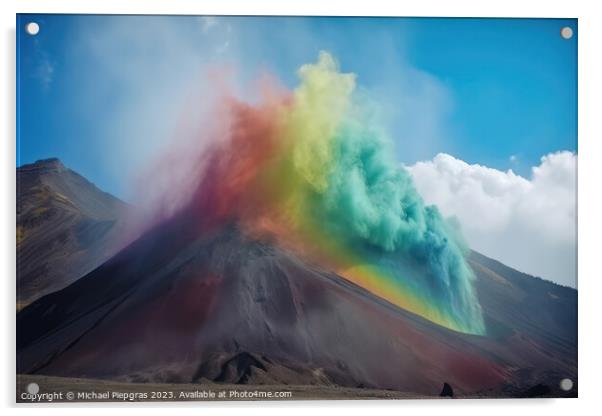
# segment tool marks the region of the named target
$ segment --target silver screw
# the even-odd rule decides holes
[[[565,391],[570,391],[573,387],[573,383],[571,379],[567,378],[563,379],[562,379],[560,383],[560,388]]]
[[[34,36],[38,34],[40,29],[39,24],[35,22],[31,22],[26,25],[25,29],[28,34]]]
[[[567,39],[571,39],[573,35],[573,31],[572,28],[567,26],[562,28],[560,33],[563,38],[569,40]]]
[[[38,393],[39,391],[39,385],[36,383],[31,383],[27,385],[26,389],[28,393],[34,395]]]

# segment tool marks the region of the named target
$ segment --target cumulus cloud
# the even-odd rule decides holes
[[[431,160],[420,162],[406,167],[412,175],[417,188],[428,203],[437,205],[444,215],[457,217],[468,242],[472,248],[519,270],[566,285],[576,287],[576,173],[577,155],[567,150],[543,156],[539,165],[534,167],[530,178],[521,177],[510,170],[505,172],[476,164],[471,165],[450,155],[441,153]]]

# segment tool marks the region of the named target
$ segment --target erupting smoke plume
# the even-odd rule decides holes
[[[467,248],[457,230],[445,221],[435,206],[427,206],[416,190],[409,174],[395,159],[393,145],[376,122],[369,103],[355,91],[356,75],[340,73],[334,59],[327,52],[322,52],[317,63],[302,66],[298,72],[302,83],[292,92],[274,87],[265,87],[263,97],[253,105],[227,94],[216,100],[213,113],[199,133],[200,150],[189,144],[180,160],[190,160],[193,154],[195,180],[187,182],[184,191],[175,184],[166,188],[188,196],[181,208],[213,224],[237,223],[248,235],[269,239],[306,257],[394,304],[448,328],[468,333],[483,334],[485,330],[480,308],[472,283],[473,274],[465,258]],[[171,155],[168,164],[179,164],[178,156]]]

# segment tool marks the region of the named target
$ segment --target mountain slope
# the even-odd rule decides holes
[[[480,255],[473,255],[479,294],[491,334],[485,337],[460,334],[427,321],[390,304],[345,280],[265,241],[257,241],[245,236],[235,225],[198,232],[184,216],[157,227],[91,273],[61,291],[43,297],[17,315],[18,373],[153,382],[215,382],[257,384],[310,384],[391,389],[437,396],[446,381],[460,394],[520,394],[541,381],[557,390],[558,377],[576,378],[576,347],[572,322],[559,321],[547,328],[537,316],[529,317],[529,308],[541,306],[524,304],[524,300],[541,288],[521,287],[524,277],[510,276]],[[516,305],[524,305],[525,311],[517,311]]]
[[[127,212],[127,205],[109,194],[103,192],[77,173],[67,168],[57,159],[46,159],[17,168],[17,308],[19,309],[41,296],[64,287],[96,267],[111,256],[116,248],[113,242]]]

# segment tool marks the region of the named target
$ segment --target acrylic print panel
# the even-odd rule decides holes
[[[17,15],[18,111],[17,206],[17,401],[295,400],[300,399],[573,397],[577,396],[576,129],[577,20],[573,19],[515,19],[52,15]]]

